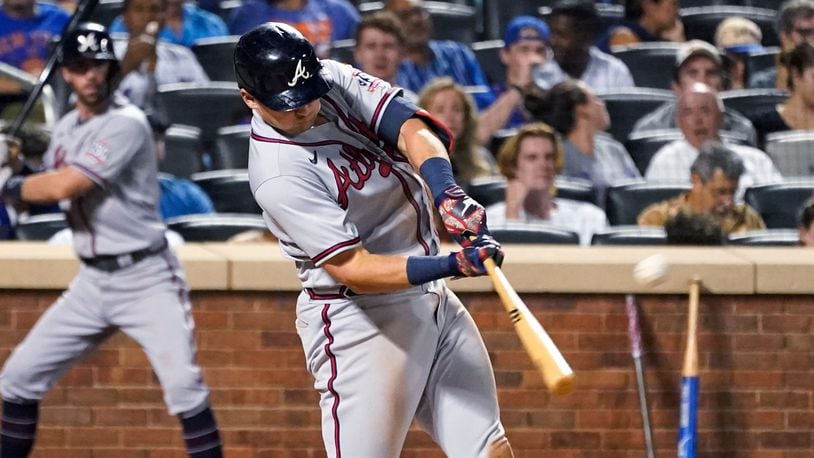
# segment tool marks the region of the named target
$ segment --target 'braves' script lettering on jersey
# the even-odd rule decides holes
[[[347,209],[348,205],[348,198],[347,191],[351,186],[355,189],[360,190],[364,187],[365,183],[371,176],[374,168],[377,162],[379,163],[379,174],[383,177],[388,177],[392,170],[392,164],[383,161],[373,153],[354,147],[350,145],[344,144],[342,148],[341,156],[348,161],[348,167],[341,165],[337,167],[331,159],[327,159],[327,164],[334,174],[338,190],[337,201],[342,209]]]
[[[312,75],[310,72],[306,71],[302,64],[302,59],[298,60],[298,61],[294,76],[290,82],[288,82],[288,86],[291,87],[295,86],[300,78],[305,80],[310,79]]]

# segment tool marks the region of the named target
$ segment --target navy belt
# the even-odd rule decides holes
[[[317,290],[310,288],[304,288],[304,289],[311,299],[320,300],[340,299],[349,298],[358,295],[344,285],[333,288],[321,288]]]
[[[95,269],[107,272],[114,272],[121,269],[135,264],[149,256],[157,254],[164,251],[168,246],[165,238],[163,242],[160,246],[153,248],[148,248],[118,255],[101,255],[90,258],[81,258],[82,262],[86,265]]]

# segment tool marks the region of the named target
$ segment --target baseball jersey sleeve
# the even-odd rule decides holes
[[[357,227],[346,219],[347,213],[342,209],[321,183],[302,177],[284,175],[272,178],[261,184],[255,191],[255,199],[269,218],[271,231],[281,240],[281,244],[294,244],[318,267],[333,256],[361,245]]]
[[[323,60],[322,62],[333,81],[334,85],[338,85],[341,93],[346,102],[360,119],[383,140],[392,146],[396,146],[401,127],[406,120],[418,116],[433,130],[449,149],[451,149],[451,135],[448,129],[424,110],[419,109],[416,105],[401,96],[402,90],[380,79],[367,74],[349,65],[343,64],[330,60]]]
[[[114,116],[108,122],[106,128],[101,129],[97,135],[85,142],[76,158],[68,164],[76,167],[97,184],[103,188],[116,179],[125,167],[130,164],[135,154],[144,147],[144,142],[151,142],[152,138],[148,125],[128,116]]]

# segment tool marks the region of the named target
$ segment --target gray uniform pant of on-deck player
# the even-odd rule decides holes
[[[177,259],[171,251],[167,250],[159,254],[148,257],[135,264],[112,273],[103,272],[83,265],[67,291],[42,315],[23,341],[14,351],[6,362],[0,377],[0,393],[6,401],[40,400],[58,379],[78,360],[95,349],[111,335],[115,329],[120,329],[140,344],[144,350],[164,390],[164,399],[171,415],[188,412],[207,401],[208,389],[202,380],[200,369],[195,361],[193,332],[194,326],[187,294],[187,286]]]
[[[382,295],[357,296],[347,299],[316,300],[303,293],[298,300],[296,325],[303,344],[308,368],[315,379],[315,387],[320,394],[323,438],[329,457],[372,458],[398,458],[413,417],[430,434],[448,456],[455,458],[487,457],[489,444],[505,436],[505,432],[499,418],[495,382],[488,354],[473,320],[456,296],[440,281],[400,292]]]

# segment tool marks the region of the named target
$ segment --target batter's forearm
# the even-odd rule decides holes
[[[449,155],[443,143],[429,127],[420,118],[410,118],[401,126],[398,142],[398,148],[405,155],[417,171],[425,161],[433,157],[440,157],[449,160]]]

